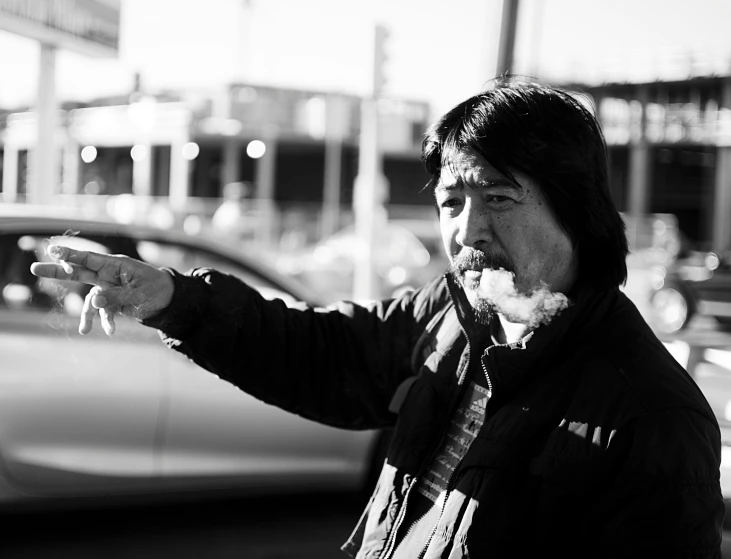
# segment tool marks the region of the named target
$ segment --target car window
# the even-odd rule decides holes
[[[31,264],[36,261],[49,261],[45,248],[52,242],[80,250],[99,252],[109,252],[109,248],[101,243],[79,236],[48,236],[24,234],[9,234],[0,236],[0,288],[2,292],[2,306],[13,309],[37,309],[45,311],[57,310],[71,316],[80,316],[84,298],[92,286],[67,282],[60,282],[39,278],[31,274],[30,269]]]
[[[282,299],[287,305],[297,303],[296,298],[246,267],[220,255],[197,247],[147,240],[137,242],[137,250],[141,258],[147,262],[156,266],[169,267],[179,271],[184,272],[194,268],[209,267],[237,277],[256,289],[267,299]]]

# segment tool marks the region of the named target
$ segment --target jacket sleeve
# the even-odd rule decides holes
[[[644,558],[649,557],[721,559],[721,533],[724,515],[724,504],[720,488],[720,433],[716,423],[701,413],[687,409],[677,408],[647,414],[619,434],[613,443],[624,447],[626,458],[613,484],[596,503],[594,512],[599,548],[593,558]]]
[[[261,400],[322,423],[349,429],[369,429],[392,425],[397,417],[387,411],[390,398],[401,381],[409,375],[411,351],[419,326],[415,306],[415,294],[408,294],[398,299],[361,306],[351,303],[342,303],[326,308],[315,308],[303,304],[288,307],[282,300],[267,301],[254,289],[232,276],[203,268],[182,275],[169,269],[175,279],[175,294],[170,307],[159,315],[142,323],[160,330],[164,342],[207,370]]]

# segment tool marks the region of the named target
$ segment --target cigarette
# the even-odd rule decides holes
[[[67,261],[63,260],[58,260],[61,265],[65,273],[70,274],[74,273],[73,272],[73,268],[72,267]]]

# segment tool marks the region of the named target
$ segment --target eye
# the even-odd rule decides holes
[[[454,197],[450,197],[438,202],[438,205],[441,211],[453,211],[460,206],[462,202],[459,198]]]
[[[507,196],[499,195],[489,195],[485,197],[485,202],[490,205],[497,208],[502,209],[506,208],[511,205],[514,201],[511,197]]]

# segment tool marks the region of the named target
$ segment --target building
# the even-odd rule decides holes
[[[693,247],[722,251],[731,250],[731,76],[703,76],[677,81],[657,81],[645,83],[607,83],[591,86],[574,86],[592,97],[607,140],[610,164],[610,179],[612,194],[620,210],[632,215],[652,213],[676,214],[680,231]]]
[[[124,98],[104,100],[81,107],[68,106],[60,112],[55,141],[63,163],[56,196],[61,203],[109,209],[109,199],[134,197],[136,212],[164,202],[178,219],[194,213],[207,219],[220,204],[223,187],[230,182],[248,182],[254,186],[254,199],[270,228],[267,234],[276,236],[292,220],[309,225],[308,236],[332,232],[351,219],[352,194],[358,163],[361,97],[336,93],[296,90],[237,83],[218,91],[188,92],[153,96],[136,93]],[[419,193],[428,178],[420,160],[421,138],[428,124],[429,106],[423,102],[384,98],[379,100],[379,140],[383,156],[383,169],[389,184],[389,204],[395,208],[416,208],[417,212],[430,212],[432,201],[429,193]],[[27,200],[33,179],[32,154],[36,141],[36,114],[32,111],[8,115],[2,136],[3,152],[2,198],[8,202]]]

